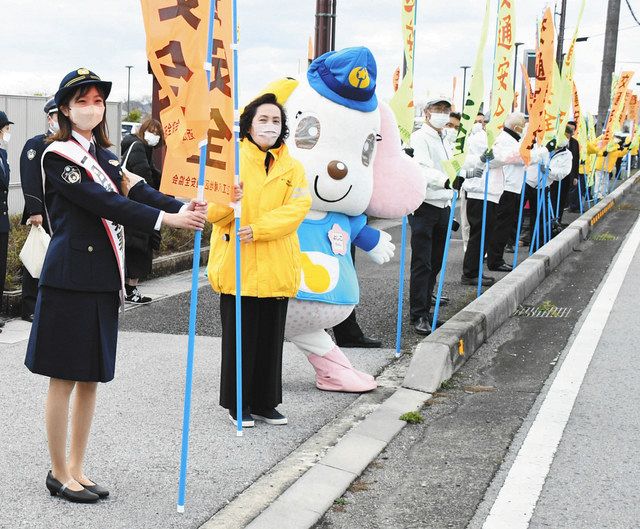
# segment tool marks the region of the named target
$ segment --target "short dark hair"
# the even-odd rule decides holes
[[[105,107],[105,112],[102,120],[92,131],[97,145],[106,148],[113,146],[108,137],[107,115],[106,108],[106,99],[104,89],[98,84],[86,84],[80,86],[76,91],[70,92],[65,95],[60,102],[58,116],[58,122],[59,128],[58,132],[48,137],[45,142],[49,143],[56,141],[67,141],[71,138],[72,126],[70,119],[62,111],[63,106],[68,107],[71,100],[76,97],[81,97],[88,93],[91,88],[95,87],[103,98]]]
[[[577,126],[576,121],[571,120],[567,122],[567,125],[571,125],[571,126],[575,127]]]
[[[477,116],[480,116],[485,117],[485,114],[482,112],[480,110],[477,114]]]
[[[240,117],[239,127],[240,127],[239,135],[240,139],[250,138],[250,128],[257,111],[258,107],[264,104],[270,104],[274,105],[280,109],[281,117],[281,133],[273,147],[279,147],[289,135],[289,130],[286,121],[286,114],[282,105],[278,102],[275,94],[271,93],[265,93],[252,101],[246,105]]]
[[[461,120],[461,113],[452,111],[451,113],[450,111],[449,117],[452,118],[456,119]]]

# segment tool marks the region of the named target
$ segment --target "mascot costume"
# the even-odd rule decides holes
[[[423,200],[426,186],[418,165],[402,151],[396,121],[389,107],[378,102],[375,94],[376,80],[376,63],[370,51],[362,46],[324,54],[312,62],[304,80],[284,79],[273,83],[263,91],[274,93],[286,109],[290,134],[287,143],[292,156],[304,165],[312,199],[311,210],[298,230],[302,255],[301,284],[296,298],[289,302],[285,336],[306,354],[316,373],[316,385],[321,391],[366,392],[378,386],[372,376],[356,370],[325,330],[343,322],[359,302],[359,285],[350,251],[351,243],[362,250],[376,263],[382,264],[391,260],[394,250],[390,235],[367,226],[367,214],[383,218],[398,218],[414,211]]]

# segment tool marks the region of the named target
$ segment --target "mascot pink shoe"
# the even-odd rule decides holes
[[[350,362],[337,345],[334,348],[323,356],[312,354],[308,355],[308,359],[316,371],[316,388],[326,391],[347,392],[361,393],[370,391],[376,388],[377,384],[372,376],[355,369]]]

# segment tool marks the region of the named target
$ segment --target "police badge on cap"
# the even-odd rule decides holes
[[[74,184],[80,182],[81,178],[81,174],[78,167],[74,166],[66,165],[61,175],[62,179],[66,182],[70,184]]]

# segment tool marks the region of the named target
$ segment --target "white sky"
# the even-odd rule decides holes
[[[71,70],[85,66],[114,83],[111,99],[126,100],[127,76],[125,65],[133,65],[131,83],[132,99],[150,95],[150,77],[146,72],[145,39],[139,2],[135,0],[0,0],[2,17],[0,39],[0,94],[54,93],[62,77]],[[308,37],[314,33],[315,0],[238,0],[241,42],[239,69],[241,98],[244,102],[274,78],[297,75],[300,67],[305,69]],[[483,0],[418,0],[415,95],[418,102],[435,93],[452,94],[452,77],[459,76],[455,101],[461,101],[461,65],[473,65],[484,8]],[[358,45],[368,46],[376,57],[378,68],[378,95],[384,99],[391,97],[392,73],[402,60],[402,39],[400,29],[400,10],[403,0],[337,0],[336,48]],[[597,111],[607,0],[588,0],[579,35],[592,37],[577,45],[575,78],[583,106],[591,112]],[[640,29],[622,2],[616,71],[625,69],[637,71],[640,65]],[[533,48],[536,22],[548,2],[544,0],[516,0],[517,18],[516,40],[526,43],[521,49]],[[578,14],[580,0],[568,0],[565,50],[569,45]],[[487,42],[485,70],[487,81],[491,70],[494,27]],[[640,18],[640,0],[631,0],[631,4]],[[640,80],[639,76],[632,80],[633,89]]]

